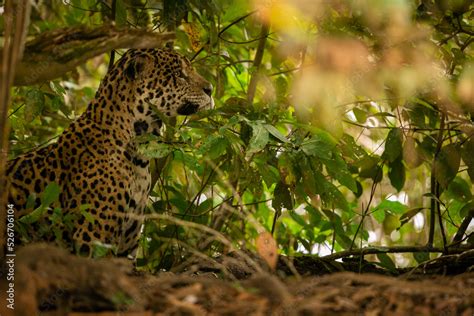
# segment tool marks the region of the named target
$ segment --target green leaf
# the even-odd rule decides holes
[[[363,157],[367,156],[367,154],[363,148],[360,145],[356,143],[355,139],[351,136],[347,134],[344,134],[341,139],[339,143],[343,156],[349,158],[353,160],[357,160]]]
[[[189,204],[187,200],[184,197],[180,196],[182,197],[174,198],[170,198],[169,201],[172,205],[176,206],[176,207],[180,212],[181,213],[185,212],[188,208]]]
[[[301,145],[301,149],[306,155],[313,156],[317,157],[321,159],[332,159],[332,152],[336,145],[332,138],[327,133],[321,132],[314,135],[311,139],[304,141]]]
[[[453,179],[453,180],[449,185],[446,192],[449,196],[450,197],[454,199],[466,202],[470,201],[472,199],[473,195],[471,191],[472,189],[472,185],[465,180],[459,176],[458,176]]]
[[[304,218],[300,215],[293,211],[290,211],[289,214],[292,219],[296,222],[303,227],[309,226],[308,225]]]
[[[429,260],[430,260],[430,257],[428,252],[414,252],[413,255],[414,259],[420,264]]]
[[[407,211],[407,206],[397,201],[383,200],[381,203],[372,209],[372,215],[379,223],[383,223],[386,220],[387,214],[402,214]]]
[[[210,199],[207,199],[198,205],[195,212],[196,214],[200,214],[211,210],[213,206],[213,202],[214,202],[212,198],[208,198]]]
[[[359,176],[363,178],[370,178],[374,180],[375,182],[379,182],[381,181],[383,177],[383,173],[382,169],[379,165],[380,160],[379,157],[375,156],[376,157],[371,156],[367,156],[362,159],[355,164],[360,167]]]
[[[470,202],[465,205],[459,210],[459,214],[461,218],[464,218],[468,216],[473,216],[474,218],[474,202]]]
[[[91,207],[91,205],[89,204],[82,204],[84,205],[80,205],[79,209],[81,214],[82,214],[87,221],[93,224],[95,223],[95,219],[94,218],[88,211]]]
[[[358,122],[362,124],[366,122],[368,114],[367,112],[362,110],[358,108],[353,108],[352,110],[357,121]]]
[[[383,223],[383,222],[385,218],[385,210],[381,209],[375,209],[371,214],[374,219],[379,223]]]
[[[26,121],[30,122],[39,115],[43,111],[45,104],[45,96],[44,94],[41,90],[37,89],[31,89],[33,90],[29,90],[26,94],[26,107],[28,110],[24,112],[25,118]]]
[[[293,203],[290,192],[289,188],[285,183],[281,182],[278,182],[274,190],[274,197],[272,201],[272,206],[275,210],[279,211],[283,208],[285,208],[289,210],[293,209]]]
[[[40,218],[46,213],[47,209],[48,208],[42,205],[30,213],[20,218],[18,221],[25,224],[32,224],[39,221]]]
[[[47,185],[45,189],[41,195],[41,202],[43,206],[48,206],[52,204],[54,202],[58,200],[60,193],[60,189],[59,185],[53,182],[52,182]]]
[[[35,207],[36,194],[33,191],[32,193],[28,195],[25,208],[27,209],[31,209]]]
[[[212,141],[207,144],[206,149],[206,156],[211,159],[216,159],[225,154],[227,149],[228,143],[227,139],[223,137],[217,137],[212,139]]]
[[[374,211],[379,210],[385,210],[390,212],[394,214],[402,214],[407,210],[407,206],[397,201],[392,201],[384,199],[379,205],[377,205],[374,209]]]
[[[393,113],[385,112],[378,112],[376,113],[375,113],[371,116],[378,117],[396,117]]]
[[[449,144],[443,147],[435,159],[434,166],[434,173],[435,177],[440,185],[445,189],[446,189],[451,182],[455,177],[459,169],[461,156],[459,146],[456,144]]]
[[[402,161],[401,156],[400,157],[392,162],[389,163],[389,171],[388,175],[391,183],[393,187],[397,189],[399,193],[403,187],[405,183],[405,174],[406,176],[405,168]]]
[[[357,185],[355,180],[350,172],[346,163],[339,155],[332,157],[334,158],[328,160],[324,159],[323,161],[327,168],[329,175],[336,179],[339,183],[345,186],[353,192],[357,192]]]
[[[461,149],[461,152],[462,158],[468,169],[467,171],[472,182],[474,182],[474,136],[470,136],[470,137],[463,145]]]
[[[58,83],[60,82],[54,81],[50,81],[50,87],[57,95],[61,96],[66,94],[66,90]]]
[[[382,225],[383,227],[384,233],[388,235],[392,233],[395,230],[400,228],[401,224],[400,220],[399,220],[398,216],[394,215],[391,213],[386,211],[386,215]]]
[[[167,156],[173,151],[173,147],[168,144],[160,142],[152,141],[150,142],[140,146],[139,148],[139,152],[147,157],[152,158],[162,158]]]
[[[113,248],[108,245],[100,243],[95,243],[93,246],[92,257],[96,259],[105,257],[106,256],[112,251],[114,250]],[[87,254],[82,254],[85,255]]]
[[[249,154],[257,152],[262,150],[267,144],[269,140],[269,133],[267,129],[262,125],[253,123],[252,125],[251,123],[252,129],[252,136],[249,143],[249,148],[248,152]]]
[[[280,175],[278,169],[273,166],[269,164],[267,160],[255,160],[255,162],[260,173],[266,185],[269,187],[276,183],[280,180]]]
[[[127,23],[127,12],[124,0],[116,0],[116,12],[115,21],[118,26],[125,26]]]
[[[379,261],[381,266],[393,272],[397,271],[396,268],[396,266],[392,259],[391,260],[390,256],[385,253],[377,253],[376,255]]]
[[[56,96],[52,98],[51,99],[51,107],[52,111],[56,111],[55,112],[60,110],[64,103],[64,100],[61,98]]]
[[[349,211],[349,205],[345,197],[339,190],[335,185],[325,179],[323,175],[319,173],[314,173],[315,181],[318,193],[320,192],[321,197],[323,204],[330,208],[338,208],[345,211]]]
[[[61,222],[63,219],[63,214],[61,210],[61,208],[57,207],[53,209],[53,212],[50,218],[52,222],[56,224]]]
[[[395,161],[402,153],[402,144],[403,134],[400,128],[395,128],[391,129],[387,136],[386,140],[384,153],[382,155],[382,159],[387,160],[391,162]]]
[[[416,207],[418,208],[413,208],[408,210],[404,213],[402,215],[400,218],[401,226],[402,226],[407,223],[416,215],[425,208],[421,207]]]
[[[278,129],[271,125],[267,124],[264,125],[264,126],[270,134],[278,139],[284,143],[288,143],[289,141]]]

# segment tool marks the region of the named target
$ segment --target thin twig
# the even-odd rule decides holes
[[[444,112],[440,111],[441,115],[440,126],[438,133],[437,140],[437,144],[431,168],[431,175],[430,179],[431,195],[432,195],[430,203],[430,218],[429,229],[428,246],[433,246],[435,225],[435,219],[437,212],[439,209],[439,188],[437,185],[435,166],[436,160],[441,150],[442,145],[443,141],[444,128],[446,116]],[[446,246],[445,242],[443,246]]]
[[[376,181],[379,176],[381,176],[382,168],[383,167],[379,167],[376,174],[372,184],[370,196],[368,203],[362,215],[361,221],[360,222],[357,228],[351,243],[350,250],[352,250],[357,236],[362,226],[366,216],[367,216],[371,203],[375,194],[376,187],[378,182]]]

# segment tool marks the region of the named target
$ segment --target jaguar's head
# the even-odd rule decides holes
[[[174,51],[163,49],[131,49],[125,53],[108,74],[110,81],[120,81],[118,94],[121,100],[129,105],[129,110],[133,116],[135,133],[138,135],[146,133],[158,133],[161,126],[161,121],[157,112],[164,116],[171,117],[178,115],[191,115],[203,109],[214,107],[212,95],[213,86],[195,71],[187,58]]]

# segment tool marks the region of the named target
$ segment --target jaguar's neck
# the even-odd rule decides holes
[[[133,113],[129,104],[130,100],[121,100],[121,98],[113,97],[111,99],[107,99],[103,96],[99,96],[99,97],[91,101],[86,111],[82,116],[86,119],[93,121],[95,125],[104,130],[108,130],[112,137],[121,141],[125,145],[133,141],[135,137]]]

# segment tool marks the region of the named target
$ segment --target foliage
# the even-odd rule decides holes
[[[370,245],[432,245],[446,247],[473,212],[474,148],[474,67],[472,51],[474,6],[471,1],[426,0],[328,1],[197,1],[191,0],[169,1],[116,0],[111,8],[104,1],[72,0],[64,3],[45,2],[34,9],[30,32],[32,36],[42,31],[80,24],[97,25],[114,19],[116,24],[176,31],[174,47],[191,58],[198,71],[214,83],[216,106],[214,110],[167,124],[165,140],[151,139],[141,150],[155,160],[154,178],[158,179],[151,195],[149,213],[165,213],[179,219],[206,225],[226,235],[237,246],[251,246],[261,233],[272,230],[281,254],[313,253],[326,254],[334,251]],[[15,88],[11,110],[11,156],[52,140],[83,110],[106,70],[108,57],[95,59],[63,78],[36,86]],[[170,268],[189,254],[204,251],[214,255],[229,248],[218,238],[193,226],[176,226],[170,221],[149,219],[144,227],[139,264],[151,269]],[[415,256],[397,257],[398,264],[430,259],[422,253]],[[376,259],[384,268],[393,269],[393,258],[381,253]],[[456,241],[472,242],[470,230]],[[255,97],[248,95],[256,87]]]

